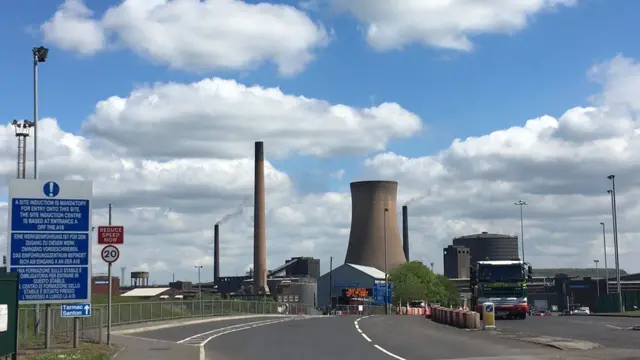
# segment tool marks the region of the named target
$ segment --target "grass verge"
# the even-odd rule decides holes
[[[78,349],[53,351],[45,353],[41,352],[35,352],[23,355],[19,359],[32,360],[109,360],[112,353],[112,350],[105,345],[87,344],[83,344],[81,348]]]

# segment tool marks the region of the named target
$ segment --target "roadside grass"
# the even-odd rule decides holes
[[[113,351],[105,345],[89,344],[83,344],[80,349],[64,350],[56,350],[44,353],[42,352],[34,352],[20,356],[20,359],[31,360],[109,360]]]

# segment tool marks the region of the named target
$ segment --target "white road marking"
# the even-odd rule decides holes
[[[196,340],[201,337],[209,335],[213,333],[224,331],[230,329],[241,327],[245,327],[248,325],[253,324],[268,323],[272,323],[276,321],[283,321],[280,319],[276,320],[264,320],[233,325],[225,327],[212,330],[207,332],[194,335],[179,341],[176,343],[186,343],[193,342],[190,340]],[[201,341],[197,341],[198,343]],[[289,319],[284,319],[287,320]]]
[[[398,360],[408,360],[397,355],[392,353],[387,350],[376,344],[374,344],[374,347],[385,354],[394,358]],[[363,337],[363,338],[369,342],[373,342],[372,341],[359,327],[358,322],[363,319],[368,317],[370,316],[364,316],[354,321],[354,324],[356,329]]]
[[[406,360],[406,359],[396,355],[379,346],[380,345],[374,345],[374,347],[386,354],[396,359],[401,360]]]

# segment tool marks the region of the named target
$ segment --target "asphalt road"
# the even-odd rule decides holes
[[[607,347],[627,349],[639,349],[638,341],[640,337],[640,331],[627,330],[634,325],[640,325],[640,319],[626,318],[579,316],[552,316],[550,317],[530,317],[525,320],[498,320],[496,324],[499,332],[510,334],[516,334],[520,336],[548,336],[593,342]]]
[[[361,358],[372,360],[532,360],[638,359],[638,353],[612,347],[625,344],[632,348],[635,343],[626,338],[621,339],[620,334],[637,339],[639,332],[619,330],[634,325],[631,319],[583,317],[537,317],[524,320],[498,321],[499,331],[468,331],[436,323],[419,316],[392,316],[358,317],[351,316],[325,317],[251,318],[219,321],[168,328],[134,334],[132,346],[137,345],[135,338],[140,342],[149,341],[138,354],[145,354],[146,358],[165,360],[159,355],[184,354],[178,357],[185,360],[194,358],[191,349],[203,349],[196,358],[210,360],[297,360],[301,359],[316,360]],[[518,340],[527,336],[550,336],[570,338],[572,333],[577,335],[573,339],[597,342],[608,347],[585,351],[564,351],[541,345]]]
[[[339,317],[313,318],[304,320],[282,322],[231,333],[210,340],[205,346],[206,359],[211,360],[297,360],[301,359],[316,360],[339,359],[398,360],[515,360],[585,359],[559,350],[479,332],[474,333],[438,324],[417,316],[380,316],[363,318],[357,321],[357,317],[343,316]]]
[[[235,319],[214,321],[196,324],[176,326],[144,332],[134,333],[135,337],[174,342],[177,342],[199,334],[210,332],[216,330],[221,330],[226,328],[230,328],[249,323],[272,321],[282,319],[277,317],[253,317],[249,318]]]

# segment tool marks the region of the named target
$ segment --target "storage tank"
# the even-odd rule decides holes
[[[453,245],[465,247],[469,249],[471,254],[471,263],[474,264],[478,261],[487,260],[510,260],[519,259],[518,237],[514,236],[499,234],[491,234],[487,232],[483,232],[479,234],[467,235],[453,239]]]
[[[352,214],[350,234],[345,263],[369,266],[385,271],[385,247],[386,245],[387,271],[404,264],[406,260],[401,240],[397,217],[397,193],[398,183],[394,181],[359,181],[350,184],[352,201]]]

